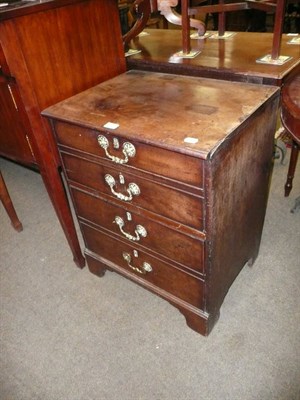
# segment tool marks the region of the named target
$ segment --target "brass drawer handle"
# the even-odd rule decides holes
[[[129,253],[127,253],[123,252],[123,257],[125,261],[126,261],[128,266],[135,271],[141,274],[145,274],[152,271],[152,267],[149,263],[145,262],[143,262],[142,267],[135,267],[129,263],[131,263],[131,257]]]
[[[106,137],[102,135],[98,135],[98,142],[101,148],[103,148],[107,157],[114,162],[118,164],[125,164],[129,161],[129,157],[134,157],[136,153],[136,149],[135,149],[134,145],[128,142],[123,143],[122,150],[123,155],[124,154],[125,158],[123,159],[110,155],[108,151],[109,146],[109,142],[107,138]]]
[[[121,217],[117,216],[116,215],[114,222],[118,225],[121,232],[126,238],[132,241],[138,241],[142,238],[140,237],[145,237],[147,236],[147,232],[145,228],[141,225],[137,225],[135,231],[136,236],[134,236],[124,231],[123,228],[125,224],[124,220]]]
[[[114,187],[116,183],[114,178],[110,174],[106,174],[105,177],[105,181],[108,185],[109,186],[112,193],[114,195],[119,199],[125,201],[131,201],[133,198],[133,196],[137,196],[140,194],[140,190],[138,185],[134,183],[129,183],[128,187],[126,190],[128,194],[128,196],[125,195],[114,190]]]

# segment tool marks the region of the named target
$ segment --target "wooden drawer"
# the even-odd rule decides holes
[[[121,200],[124,204],[129,203],[179,222],[194,228],[201,230],[203,229],[203,199],[199,197],[184,191],[180,191],[169,186],[156,183],[139,177],[126,171],[123,175],[125,184],[121,184],[119,178],[120,170],[107,167],[101,164],[96,163],[65,153],[61,153],[66,174],[69,180],[79,183],[87,187],[113,197],[115,199],[119,197],[113,194],[111,188],[104,178],[108,175],[114,178],[115,184],[113,188],[114,192],[123,194],[128,197],[127,189],[129,184],[133,183],[137,185],[140,193],[137,195],[132,195],[132,201],[127,201]]]
[[[126,275],[141,284],[151,284],[153,291],[161,289],[170,294],[194,306],[203,309],[203,303],[204,283],[203,281],[149,255],[141,251],[136,252],[135,248],[131,245],[115,239],[85,224],[81,223],[81,227],[86,244],[87,249],[95,253],[104,264]],[[144,267],[149,270],[151,268],[150,272],[141,273],[131,268],[128,264],[142,271]],[[149,265],[144,266],[147,262]]]
[[[192,236],[192,230],[190,230],[190,235],[185,234],[180,231],[178,224],[172,230],[164,224],[155,222],[149,218],[139,215],[138,211],[129,213],[128,209],[99,198],[89,195],[72,187],[72,195],[78,216],[98,225],[120,236],[124,239],[157,252],[175,261],[199,272],[203,274],[203,269],[204,245],[203,240],[199,240],[199,236],[195,238],[197,231]]]
[[[195,186],[199,188],[203,188],[203,169],[202,160],[157,147],[143,144],[137,141],[133,143],[125,138],[106,132],[98,131],[56,121],[54,123],[57,139],[59,144],[101,157],[107,160],[111,159],[106,155],[105,150],[99,143],[99,137],[102,137],[103,141],[102,145],[108,145],[107,152],[112,156],[124,160],[125,157],[123,153],[125,143],[130,143],[129,151],[134,148],[134,156],[128,156],[128,162],[121,165],[126,165],[173,179]],[[118,164],[115,158],[112,164]],[[114,142],[117,148],[114,148]]]

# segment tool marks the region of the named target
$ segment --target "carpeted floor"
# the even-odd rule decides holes
[[[254,400],[300,400],[300,213],[290,214],[295,197],[300,195],[300,165],[294,181],[294,188],[289,198],[282,196],[288,166],[275,162],[267,213],[259,257],[252,268],[245,267],[232,286],[222,307],[220,319],[209,337],[204,338],[187,327],[183,315],[168,303],[110,271],[101,279],[89,273],[88,269],[80,270],[73,263],[72,256],[48,198],[39,174],[1,159],[0,167],[25,230],[21,234],[13,230],[0,204],[1,324],[0,400]]]

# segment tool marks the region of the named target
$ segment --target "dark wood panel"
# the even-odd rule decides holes
[[[215,290],[208,293],[207,309],[212,310],[219,307],[232,283],[242,268],[247,263],[252,266],[258,255],[267,204],[269,185],[272,168],[272,158],[274,150],[274,133],[277,117],[277,110],[279,97],[275,101],[267,103],[252,116],[242,135],[238,135],[223,145],[215,155],[215,161],[207,176],[210,189],[207,201],[212,206],[207,208],[208,239],[212,244],[210,257],[213,266],[209,279]]]

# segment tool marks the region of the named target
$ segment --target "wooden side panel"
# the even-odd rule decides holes
[[[209,196],[207,200],[207,215],[208,245],[210,249],[208,256],[209,262],[207,272],[207,302],[206,311],[213,314],[217,313],[227,292],[237,275],[246,263],[252,264],[256,258],[259,250],[268,196],[269,181],[271,172],[272,157],[274,149],[274,136],[277,117],[278,97],[264,105],[253,115],[248,123],[231,140],[224,143],[217,154],[210,161],[210,166],[208,166],[207,185]]]

